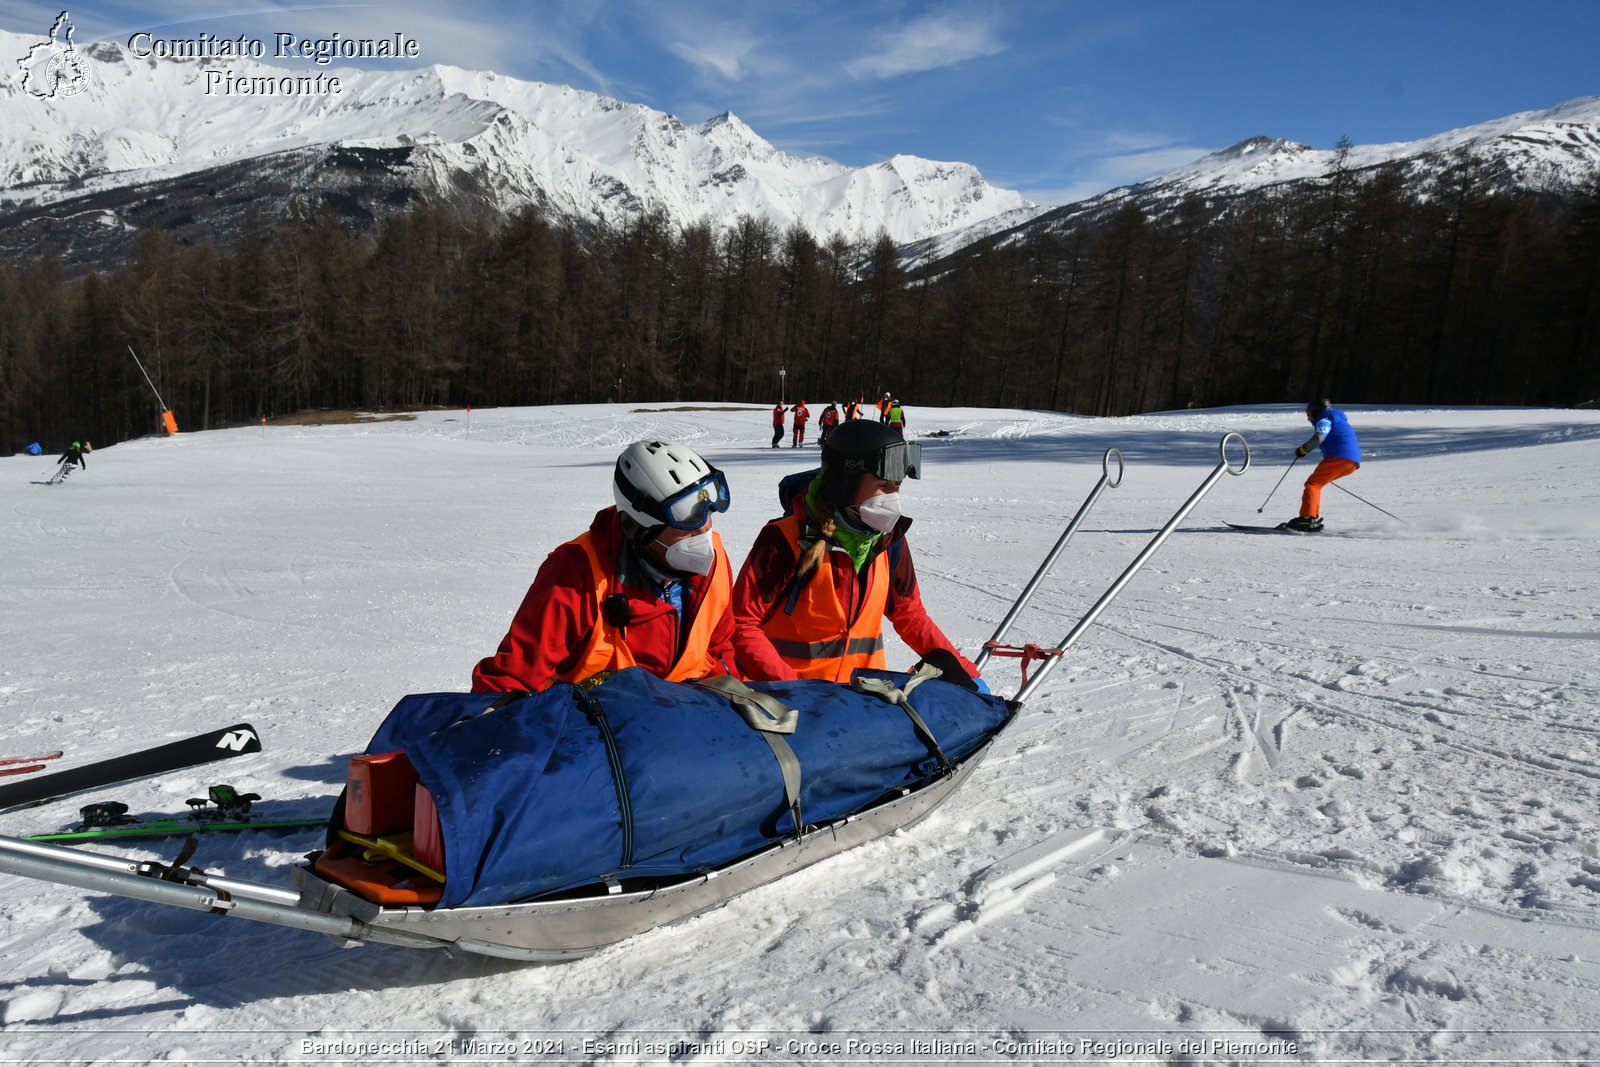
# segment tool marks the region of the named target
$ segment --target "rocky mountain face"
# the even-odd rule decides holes
[[[1040,227],[1064,232],[1134,202],[1155,218],[1198,196],[1212,212],[1253,191],[1320,180],[1334,166],[1338,153],[1278,139],[1254,137],[1144,182],[1050,210],[989,184],[973,166],[900,155],[863,168],[781,151],[729,113],[692,126],[658,110],[567,87],[442,66],[406,71],[310,68],[341,83],[337,93],[304,84],[303,71],[254,62],[141,56],[118,42],[74,46],[65,31],[41,45],[39,37],[0,31],[0,56],[29,56],[0,70],[0,256],[48,252],[72,270],[126,259],[140,233],[157,228],[183,241],[228,240],[255,215],[270,219],[292,210],[332,210],[350,228],[363,228],[422,200],[491,218],[532,204],[583,225],[619,225],[648,212],[661,211],[673,224],[727,226],[743,214],[803,226],[821,239],[868,240],[887,232],[911,263],[931,263],[987,236],[1019,241]],[[1562,194],[1600,169],[1600,97],[1589,97],[1405,143],[1345,147],[1342,165],[1357,173],[1388,166],[1420,181],[1470,150],[1492,180],[1510,187]]]
[[[313,68],[340,83],[338,93],[304,83],[299,72],[249,61],[142,57],[122,44],[100,42],[80,48],[57,41],[51,72],[70,69],[80,76],[70,84],[22,69],[0,77],[0,196],[1,248],[12,254],[50,248],[72,264],[120,259],[139,230],[155,225],[187,241],[237,232],[251,212],[278,215],[294,204],[331,207],[350,225],[363,226],[420,199],[493,216],[534,204],[584,224],[621,225],[645,212],[662,211],[675,223],[726,226],[743,214],[771,219],[779,228],[799,222],[820,238],[872,239],[881,231],[905,245],[1007,214],[1039,210],[1016,193],[991,186],[973,166],[902,155],[862,168],[778,150],[730,113],[693,126],[663,112],[567,87],[442,66],[399,72]],[[25,35],[0,32],[0,55],[23,54],[36,45]]]

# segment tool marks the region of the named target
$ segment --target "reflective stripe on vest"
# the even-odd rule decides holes
[[[846,620],[842,603],[833,582],[831,565],[826,561],[798,593],[793,613],[786,613],[781,600],[761,626],[777,654],[802,678],[847,682],[857,667],[881,669],[887,666],[881,629],[890,585],[888,554],[880,552],[869,562],[866,589],[854,621]],[[798,561],[801,555],[799,517],[792,515],[773,523],[786,537]]]
[[[717,623],[731,606],[731,567],[719,535],[713,530],[712,537],[716,552],[716,559],[707,588],[700,602],[681,654],[663,679],[676,682],[712,674],[716,665],[709,652],[711,637]],[[601,609],[583,652],[569,670],[557,673],[557,681],[577,682],[603,671],[614,671],[637,665],[626,643],[625,634],[606,620]],[[591,533],[587,531],[569,543],[581,547],[587,556],[595,582],[596,605],[603,605],[607,596],[619,591],[613,568],[602,563],[594,547]]]

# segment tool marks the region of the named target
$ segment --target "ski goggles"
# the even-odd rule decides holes
[[[884,446],[874,456],[867,459],[852,459],[845,462],[846,469],[864,470],[883,480],[899,483],[907,478],[920,479],[922,445],[915,442],[896,442]]]
[[[697,530],[703,527],[712,512],[726,512],[731,502],[730,492],[723,472],[713,467],[709,475],[648,509],[659,517],[671,528],[682,530]]]

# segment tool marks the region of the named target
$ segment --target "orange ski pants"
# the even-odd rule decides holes
[[[1359,464],[1347,459],[1339,458],[1326,458],[1321,460],[1305,483],[1300,509],[1300,515],[1320,517],[1320,504],[1322,488],[1333,481],[1345,477],[1359,469]]]

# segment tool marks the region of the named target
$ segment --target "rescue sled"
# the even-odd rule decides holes
[[[540,800],[569,788],[587,770],[568,744],[527,810],[531,837],[522,856],[502,842],[476,851],[471,836],[476,803],[459,812],[466,829],[452,825],[451,808],[466,798],[438,777],[425,777],[440,799],[446,869],[464,871],[459,888],[428,871],[413,850],[413,832],[370,835],[349,831],[349,796],[335,810],[328,846],[291,868],[292,889],[231,879],[183,865],[121,859],[43,843],[0,838],[0,870],[130,897],[323,932],[346,944],[368,941],[455,950],[530,961],[566,960],[723,904],[734,896],[918,821],[961,786],[1015,714],[1007,702],[940,681],[932,669],[910,676],[859,672],[856,685],[876,688],[886,699],[830,683],[806,682],[746,688],[745,698],[813,693],[834,706],[795,707],[790,732],[777,734],[799,772],[787,781],[780,760],[759,737],[738,752],[738,732],[759,733],[730,712],[711,734],[723,763],[738,778],[764,762],[772,772],[747,790],[746,816],[707,820],[685,800],[664,817],[636,811],[631,818],[599,800],[615,786],[576,791],[575,802],[596,805],[595,817],[563,830],[571,809],[540,816]],[[469,749],[480,739],[503,744],[512,721],[529,714],[547,725],[548,704],[646,696],[658,699],[701,687],[663,682],[634,667],[581,696],[553,691],[473,715],[459,727]],[[634,806],[647,805],[664,784],[647,782],[653,767],[679,754],[658,745],[676,727],[661,708],[640,700],[590,734],[615,734],[616,747],[641,758],[624,757]],[[403,700],[396,713],[454,708],[471,697],[437,694]],[[667,792],[719,793],[703,769]],[[836,729],[847,714],[872,719],[877,729],[842,733]],[[896,762],[901,782],[884,791],[876,783],[876,771]],[[429,775],[427,737],[408,749]],[[703,712],[700,693],[684,693],[688,715]],[[523,759],[505,759],[507,789]],[[473,801],[495,792],[475,776]],[[463,742],[453,740],[434,754],[459,755]],[[523,895],[518,879],[531,886],[553,883],[546,891]],[[548,853],[552,836],[567,845],[566,855]],[[885,713],[862,712],[863,700],[877,701]],[[858,757],[824,762],[829,749]],[[908,727],[899,741],[886,737],[903,721]],[[631,863],[617,862],[618,848],[632,849]],[[447,892],[468,903],[440,907]],[[513,894],[515,903],[472,903]],[[863,789],[876,794],[863,805],[852,798]],[[389,735],[381,730],[374,747],[387,747]],[[974,720],[963,732],[955,719],[964,715]],[[503,817],[492,799],[480,807]],[[608,742],[597,742],[604,767]]]
[[[1223,473],[1243,474],[1250,462],[1242,436],[1224,436],[1217,467],[1057,647],[1003,645],[1001,641],[1103,489],[1121,481],[1121,455],[1108,449],[1098,484],[977,659],[1009,655],[1023,660],[1023,684],[1012,701],[984,695],[942,680],[931,667],[912,674],[860,671],[848,686],[817,682],[700,685],[665,683],[637,669],[620,672],[590,690],[564,685],[521,700],[451,694],[413,696],[399,703],[370,745],[374,764],[394,764],[402,752],[416,779],[400,775],[401,789],[415,791],[406,831],[396,833],[369,781],[338,803],[326,845],[291,868],[291,887],[249,882],[184,866],[193,844],[173,863],[142,861],[0,836],[0,871],[189,909],[321,932],[344,944],[375,942],[532,961],[565,961],[720,906],[738,895],[917,822],[959,789],[1064,654]],[[1225,452],[1234,437],[1244,448],[1243,464],[1232,467]]]

